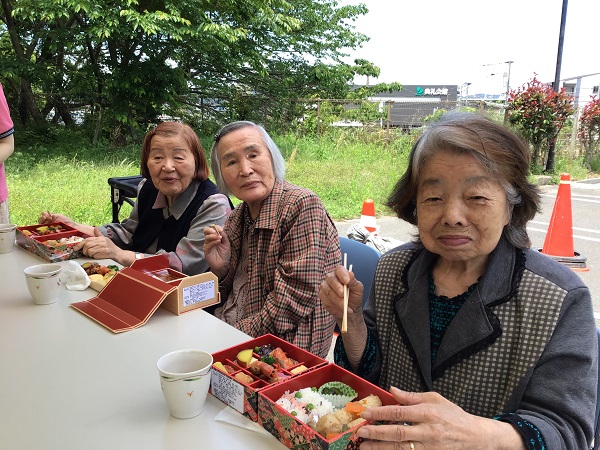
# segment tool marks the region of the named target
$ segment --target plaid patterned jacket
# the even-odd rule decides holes
[[[325,357],[330,349],[335,323],[334,319],[322,306],[318,296],[318,290],[325,274],[333,270],[342,261],[337,230],[319,198],[311,191],[286,182],[276,181],[273,190],[262,206],[254,227],[248,239],[248,271],[249,285],[248,300],[240,320],[232,325],[244,332],[255,337],[269,332],[320,357]],[[220,282],[220,290],[223,302],[226,302],[232,287],[237,264],[240,260],[245,204],[241,203],[229,216],[224,227],[231,244],[232,253],[229,272]]]
[[[487,271],[448,327],[432,367],[430,344],[428,288],[428,273],[436,256],[413,244],[407,244],[383,255],[378,265],[369,301],[365,308],[365,320],[377,343],[376,365],[373,372],[364,376],[387,390],[392,385],[408,391],[436,391],[472,414],[487,417],[510,412],[516,413],[536,426],[540,430],[549,449],[586,449],[592,440],[597,386],[597,336],[589,290],[572,271],[535,250],[517,250],[502,238],[498,246],[490,256]]]

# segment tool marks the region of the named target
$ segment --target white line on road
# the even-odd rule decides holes
[[[593,203],[597,203],[600,204],[600,198],[597,196],[588,196],[592,198],[596,198],[598,200],[590,200],[576,197],[571,199],[572,200],[577,200],[581,202]],[[549,197],[555,197],[555,196],[544,194],[542,194],[542,196]]]
[[[573,234],[573,237],[578,239],[595,242],[600,242],[600,238],[596,238],[578,235]],[[529,227],[528,226],[526,231],[547,233],[548,229],[541,229]]]
[[[580,232],[596,233],[600,234],[600,230],[595,229],[591,229],[579,227],[573,227],[573,230],[582,231]],[[547,226],[545,227],[549,226],[549,223],[538,221],[531,220],[529,223],[534,223],[540,225]]]

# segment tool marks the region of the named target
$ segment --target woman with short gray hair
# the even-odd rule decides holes
[[[598,371],[598,343],[590,292],[579,277],[567,267],[531,248],[525,225],[539,209],[539,190],[528,181],[529,149],[512,131],[479,115],[449,113],[429,127],[411,150],[408,167],[387,201],[399,218],[417,226],[418,238],[384,254],[379,261],[368,301],[362,310],[363,285],[341,265],[326,277],[319,294],[325,308],[341,323],[344,285],[349,288],[348,313],[348,332],[337,339],[334,355],[336,363],[390,391],[399,405],[368,409],[361,417],[388,424],[359,428],[357,435],[370,441],[367,448],[428,449],[588,449],[593,438]]]
[[[324,309],[318,298],[318,290],[325,273],[332,270],[341,260],[339,241],[336,228],[320,200],[313,192],[285,181],[285,162],[279,150],[265,129],[247,120],[226,125],[217,133],[211,151],[211,164],[217,185],[224,192],[232,194],[242,201],[231,214],[222,228],[217,226],[205,228],[204,252],[212,270],[218,277],[222,303],[214,312],[216,316],[255,338],[268,332],[321,357],[326,356],[330,348],[334,329],[334,318]]]

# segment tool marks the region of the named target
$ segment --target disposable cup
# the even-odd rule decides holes
[[[47,264],[41,264],[30,266],[24,269],[25,278],[30,293],[35,303],[40,305],[44,305],[54,303],[58,297],[60,287],[62,283],[60,277],[62,268],[60,264],[52,263]]]
[[[7,253],[12,252],[15,243],[16,233],[16,225],[12,224],[0,224],[0,253]]]
[[[203,410],[210,384],[210,375],[213,359],[211,354],[200,350],[190,349],[184,349],[169,353],[161,357],[157,363],[162,391],[171,415],[179,419],[186,419],[198,416]]]

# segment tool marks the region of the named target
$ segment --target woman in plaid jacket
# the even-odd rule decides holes
[[[335,322],[333,318],[322,306],[318,298],[318,290],[325,273],[334,269],[341,259],[337,230],[319,198],[311,191],[284,181],[285,166],[283,158],[276,145],[263,128],[251,122],[242,121],[225,125],[217,135],[211,151],[211,166],[219,189],[232,194],[242,201],[228,217],[223,228],[217,226],[205,228],[204,251],[212,271],[218,276],[222,305],[213,312],[216,316],[253,337],[269,333],[275,335],[318,356],[325,357],[330,349]]]

